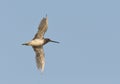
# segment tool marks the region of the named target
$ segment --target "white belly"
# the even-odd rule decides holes
[[[36,39],[31,41],[28,43],[32,46],[38,46],[43,45],[44,41],[43,39]]]

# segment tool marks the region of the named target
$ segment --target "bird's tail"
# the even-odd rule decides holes
[[[28,46],[30,44],[28,43],[24,43],[21,45],[25,45]]]

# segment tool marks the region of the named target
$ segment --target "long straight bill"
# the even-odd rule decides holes
[[[61,42],[51,40],[50,42],[59,43]]]

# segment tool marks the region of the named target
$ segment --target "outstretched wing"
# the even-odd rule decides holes
[[[38,31],[33,39],[39,38],[37,39],[42,39],[44,35],[48,28],[48,17],[46,16],[47,17],[42,19],[38,28]]]
[[[34,50],[36,54],[36,61],[37,67],[39,70],[40,68],[43,73],[44,69],[45,63],[44,51],[42,46],[38,46],[40,47],[33,47]]]

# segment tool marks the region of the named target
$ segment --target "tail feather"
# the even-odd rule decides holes
[[[28,43],[24,43],[21,45],[30,45]]]

